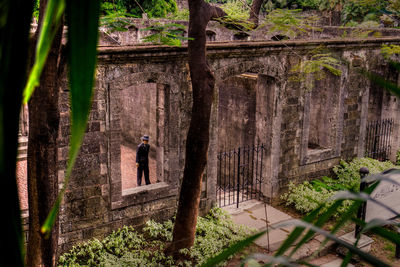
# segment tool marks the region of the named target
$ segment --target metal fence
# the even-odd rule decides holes
[[[366,148],[365,155],[368,157],[380,160],[388,160],[391,149],[391,134],[393,130],[394,120],[392,119],[385,119],[371,122],[367,125]]]
[[[218,166],[217,189],[217,202],[220,207],[236,204],[238,208],[240,203],[252,199],[260,198],[262,196],[261,189],[263,178],[262,172],[263,166],[263,159],[265,152],[264,144],[252,146],[242,147],[229,151],[218,153]]]

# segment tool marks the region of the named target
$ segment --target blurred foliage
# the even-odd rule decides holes
[[[149,18],[165,18],[170,13],[174,14],[177,10],[177,5],[175,0],[134,0],[136,1],[128,0],[102,0],[102,11],[103,15],[109,15],[112,13],[123,14],[125,13],[135,17],[142,17],[142,13],[146,13]]]
[[[386,59],[390,59],[393,55],[400,55],[400,45],[393,45],[395,44],[388,45],[384,44],[381,49],[381,52]]]
[[[153,33],[143,38],[142,37],[142,41],[155,44],[160,44],[172,46],[181,46],[183,40],[190,40],[194,39],[185,37],[185,26],[180,24],[172,23],[162,24],[157,22],[156,24],[146,28],[142,29],[142,31],[150,31]]]
[[[330,52],[325,51],[326,49],[322,46],[321,46],[308,53],[307,59],[299,61],[299,63],[292,67],[290,71],[291,75],[289,78],[290,81],[299,82],[304,84],[307,90],[311,90],[313,87],[313,81],[317,80],[321,80],[326,77],[327,71],[336,76],[341,76],[342,72],[340,69],[341,64],[340,60],[332,56]]]
[[[265,21],[262,25],[268,27],[269,33],[280,34],[292,38],[296,36],[301,33],[305,33],[314,30],[320,30],[318,27],[314,26],[319,18],[316,16],[307,16],[302,13],[300,9],[293,10],[283,9],[275,9],[266,16]]]

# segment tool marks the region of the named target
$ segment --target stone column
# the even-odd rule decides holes
[[[256,105],[256,131],[255,144],[259,143],[259,144],[263,143],[265,148],[262,163],[262,174],[263,180],[262,193],[269,198],[275,197],[279,188],[278,182],[280,147],[280,135],[282,116],[282,107],[280,101],[280,88],[276,79],[270,76],[264,75],[258,75]]]

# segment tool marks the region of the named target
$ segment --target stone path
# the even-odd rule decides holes
[[[292,219],[292,217],[270,206],[255,200],[251,200],[239,204],[239,209],[237,209],[235,205],[228,206],[223,208],[231,214],[235,223],[251,227],[261,231],[267,229],[267,219],[268,223],[269,233],[259,238],[255,243],[260,246],[268,249],[268,242],[269,244],[269,250],[274,251],[279,248],[280,244],[286,239],[291,230],[290,228],[277,228],[276,225],[282,222],[287,221]]]
[[[239,208],[233,205],[222,208],[231,214],[234,222],[241,225],[244,225],[255,228],[260,231],[267,229],[267,223],[268,221],[269,235],[266,234],[254,242],[259,246],[268,249],[271,253],[277,250],[293,229],[293,226],[279,227],[280,223],[293,219],[293,218],[287,214],[261,202],[256,200],[251,200],[239,204]],[[316,259],[313,260],[317,266],[332,267],[340,266],[341,258],[334,254],[329,254],[329,249],[333,242],[329,242],[319,253]],[[313,254],[320,246],[324,239],[323,237],[318,235],[310,241],[296,252],[293,258],[295,259],[299,259],[307,257]]]

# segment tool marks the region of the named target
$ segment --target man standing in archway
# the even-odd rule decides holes
[[[150,185],[149,172],[149,163],[148,156],[150,148],[150,145],[148,144],[149,140],[149,135],[145,135],[141,137],[142,142],[138,145],[136,156],[137,176],[137,186],[141,186],[143,171],[144,173],[146,185]]]

